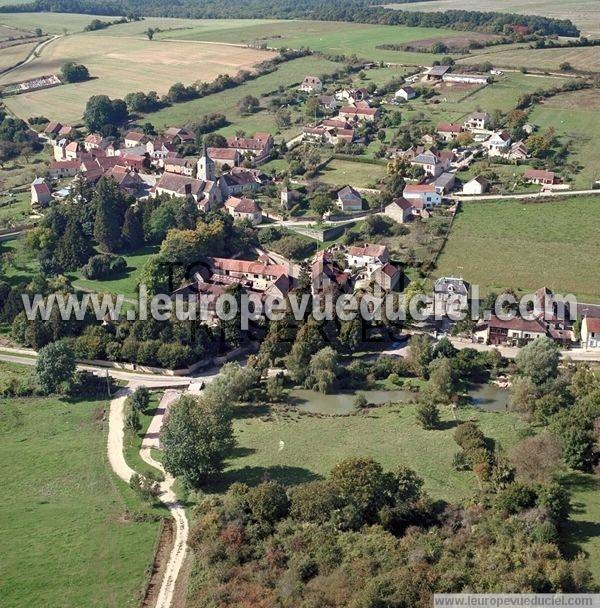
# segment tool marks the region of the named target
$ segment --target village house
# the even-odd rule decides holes
[[[149,138],[143,133],[134,131],[130,131],[124,135],[124,144],[125,148],[132,148],[143,145],[145,146],[149,141]]]
[[[337,193],[337,199],[336,204],[343,212],[352,212],[361,211],[363,203],[360,193],[351,186],[347,185]]]
[[[229,148],[235,149],[243,156],[249,154],[254,157],[255,160],[263,160],[270,152],[273,145],[273,137],[268,133],[255,133],[253,137],[249,138],[243,137],[233,137],[227,138],[227,144]]]
[[[456,177],[454,173],[444,172],[433,181],[437,193],[441,195],[450,193],[454,187]]]
[[[456,123],[438,123],[436,130],[437,135],[441,138],[446,142],[451,141],[457,137],[461,133],[463,129],[461,124]]]
[[[465,183],[463,187],[462,193],[469,195],[479,195],[485,193],[489,188],[489,182],[484,177],[478,176]]]
[[[385,215],[399,223],[404,223],[412,219],[414,209],[412,203],[405,199],[400,197],[395,199],[385,207],[384,211]]]
[[[160,162],[165,160],[168,156],[175,157],[177,156],[177,149],[172,143],[163,138],[159,137],[149,141],[145,144],[145,149],[152,159]]]
[[[362,246],[347,246],[344,252],[348,267],[353,268],[366,268],[369,273],[389,262],[389,253],[387,247],[383,245],[370,244],[366,244]]]
[[[207,153],[209,157],[213,162],[216,168],[221,171],[230,169],[239,166],[241,161],[241,155],[237,149],[227,148],[207,147]]]
[[[477,130],[485,130],[489,121],[489,117],[488,113],[484,112],[477,111],[472,113],[463,124],[463,128],[468,131]]]
[[[433,177],[438,177],[443,171],[443,167],[438,156],[435,152],[429,150],[421,153],[413,157],[410,161],[411,166],[418,166],[422,167],[426,175]]]
[[[191,143],[195,142],[196,138],[195,133],[186,128],[174,127],[168,127],[163,134],[164,139],[173,144],[178,145],[178,144]]]
[[[49,178],[56,179],[67,177],[72,177],[76,175],[80,169],[81,163],[79,160],[72,160],[68,161],[64,160],[65,161],[52,161],[49,166],[48,172]]]
[[[334,259],[331,252],[324,250],[316,253],[311,264],[311,288],[313,295],[325,292],[335,291],[348,292],[351,286],[351,276]]]
[[[581,326],[581,347],[587,350],[594,349],[600,349],[600,318],[596,318],[585,316],[582,321]]]
[[[321,95],[317,97],[320,107],[327,111],[332,112],[337,108],[337,102],[335,96],[331,95]]]
[[[164,162],[164,168],[165,172],[175,173],[191,177],[193,176],[197,161],[191,158],[166,158]]]
[[[457,312],[468,309],[470,285],[461,278],[449,277],[439,277],[434,284],[434,299],[436,312],[443,314],[447,313],[450,309]]]
[[[258,170],[254,169],[248,169],[241,167],[234,167],[228,172],[223,174],[218,180],[220,188],[223,194],[224,198],[241,194],[245,191],[256,192],[265,184],[268,178],[265,174]]]
[[[403,197],[411,203],[416,211],[412,212],[416,214],[421,212],[421,210],[428,210],[441,204],[441,195],[435,190],[435,184],[431,183],[429,184],[407,184],[403,191]]]
[[[543,337],[547,335],[547,328],[543,321],[538,318],[529,320],[518,315],[508,320],[502,320],[492,314],[491,319],[484,324],[480,329],[475,329],[475,336],[489,344],[496,346],[500,345],[519,346],[524,345],[538,337]]]
[[[380,108],[345,106],[340,109],[339,116],[343,118],[351,120],[355,122],[363,121],[372,122],[378,119],[381,114]]]
[[[278,282],[282,277],[286,280],[279,282],[280,291],[285,291],[284,296],[292,285],[292,281],[288,274],[288,270],[286,266],[279,264],[273,264],[257,261],[250,261],[213,257],[208,259],[212,274],[209,280],[213,283],[229,285],[237,283],[253,291],[262,292],[267,292],[274,282]]]
[[[498,132],[494,132],[487,140],[483,142],[483,146],[488,150],[488,156],[496,156],[505,154],[509,150],[511,143],[511,139],[509,133],[506,131],[500,131]]]
[[[507,155],[508,159],[513,160],[523,160],[529,158],[529,153],[526,146],[521,140],[512,144],[509,150]]]
[[[31,205],[46,206],[51,202],[52,198],[51,191],[47,183],[43,178],[39,177],[34,180],[31,185]]]
[[[299,90],[310,93],[320,93],[323,89],[323,83],[318,77],[314,76],[306,76],[303,81],[299,87]]]
[[[117,157],[118,163],[125,166],[136,170],[137,171],[142,171],[144,167],[147,160],[145,154],[137,154],[126,152]]]
[[[72,133],[73,129],[70,125],[63,125],[62,123],[53,121],[48,123],[42,132],[43,135],[45,135],[50,143],[54,144],[61,139],[68,137]]]
[[[147,195],[148,186],[142,179],[137,172],[125,166],[119,165],[115,165],[103,175],[107,178],[113,179],[119,186],[123,190],[127,193],[137,198]]]
[[[400,282],[403,273],[395,266],[388,262],[383,265],[376,268],[371,275],[371,280],[378,284],[383,289],[386,291],[394,291]]]
[[[336,99],[342,102],[346,102],[349,104],[356,104],[361,101],[365,102],[370,99],[370,94],[366,88],[362,87],[363,88],[351,89],[345,89],[338,91],[335,95]]]
[[[527,182],[536,184],[551,185],[557,183],[557,179],[555,173],[550,171],[534,169],[527,169],[524,173],[523,177]]]
[[[234,219],[247,220],[255,225],[262,222],[262,212],[259,206],[254,200],[246,198],[237,198],[232,196],[227,199],[224,205],[227,210]]]
[[[89,152],[93,150],[102,149],[107,141],[103,136],[97,133],[92,133],[87,135],[83,143],[86,152]]]
[[[412,99],[416,97],[416,91],[412,87],[407,85],[403,87],[396,91],[394,96],[396,100],[402,100],[407,101]]]
[[[202,211],[208,211],[221,201],[221,195],[216,183],[212,181],[207,181],[200,179],[195,179],[182,175],[165,172],[160,178],[155,187],[156,194],[165,194],[174,197],[183,198],[192,197]]]

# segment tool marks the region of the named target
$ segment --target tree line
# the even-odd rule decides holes
[[[526,26],[535,32],[542,34],[574,37],[580,34],[579,29],[569,20],[530,15],[517,15],[508,13],[459,10],[440,12],[403,11],[385,8],[376,4],[374,0],[331,0],[326,3],[319,0],[232,0],[226,3],[216,0],[185,0],[181,2],[166,4],[158,0],[37,0],[31,3],[0,7],[0,12],[64,12],[103,15],[137,15],[163,17],[218,19],[243,18],[250,19],[307,19],[323,21],[339,21],[386,25],[399,25],[413,27],[430,27],[503,32],[515,26]]]

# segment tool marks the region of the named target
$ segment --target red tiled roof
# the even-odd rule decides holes
[[[254,274],[265,276],[273,276],[277,277],[286,272],[286,268],[284,265],[266,264],[260,262],[213,257],[211,259],[213,268],[217,271],[226,271],[239,273]]]
[[[383,256],[387,253],[387,248],[383,245],[370,244],[366,244],[363,246],[350,246],[346,249],[350,255],[357,256],[368,256],[377,258]]]
[[[230,148],[225,148],[209,147],[207,150],[208,158],[222,160],[235,161],[238,157],[238,153],[236,149]]]
[[[600,332],[600,318],[598,318],[586,317],[586,324],[588,331],[594,332]]]
[[[447,123],[443,122],[437,124],[436,130],[439,132],[460,133],[462,130],[462,125],[455,123]]]
[[[495,316],[493,316],[488,322],[488,326],[491,328],[504,329],[542,333],[546,334],[546,328],[542,321],[538,319],[528,320],[520,316],[516,316],[508,320],[502,320]]]
[[[550,180],[554,180],[555,176],[555,173],[549,171],[543,170],[533,169],[529,169],[525,171],[524,176],[527,179],[535,179]]]
[[[229,197],[225,203],[225,206],[239,213],[243,213],[252,214],[260,212],[261,210],[257,203],[254,200],[246,198]]]
[[[432,184],[407,184],[404,189],[404,192],[413,193],[431,193],[435,192],[435,184],[431,183]]]

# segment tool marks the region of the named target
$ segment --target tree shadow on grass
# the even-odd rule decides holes
[[[437,430],[451,430],[457,427],[462,422],[455,420],[443,420],[438,423],[436,427]]]
[[[246,466],[242,468],[230,469],[222,473],[211,485],[208,491],[211,493],[218,493],[226,491],[231,484],[237,482],[245,483],[250,486],[255,486],[265,481],[277,481],[287,486],[291,486],[321,479],[322,477],[305,468],[300,467],[276,465],[271,467],[255,466]]]

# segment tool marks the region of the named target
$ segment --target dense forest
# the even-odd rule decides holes
[[[258,18],[303,19],[395,25],[434,27],[446,27],[463,30],[482,30],[494,32],[509,30],[514,25],[527,26],[533,31],[549,35],[578,36],[580,32],[570,20],[558,20],[540,16],[516,15],[505,13],[453,10],[432,13],[392,10],[375,4],[375,0],[329,0],[326,4],[319,0],[231,0],[224,2],[217,0],[182,0],[172,3],[165,3],[160,0],[37,0],[32,3],[0,7],[0,12],[31,12],[36,11],[83,13],[101,15],[153,16],[187,18]]]

